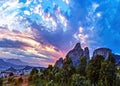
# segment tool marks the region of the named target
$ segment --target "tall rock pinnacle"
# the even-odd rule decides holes
[[[77,43],[74,48],[70,51],[68,52],[67,57],[71,58],[72,61],[74,66],[78,66],[80,62],[80,57],[83,56],[84,53],[82,47],[81,49],[81,44],[79,43]]]
[[[86,56],[87,60],[87,62],[90,60],[89,49],[90,48],[86,47],[84,49],[84,56]]]
[[[76,50],[81,49],[81,44],[79,43],[77,43],[74,48],[74,49],[78,49]]]
[[[66,57],[69,57],[72,61],[74,66],[77,67],[80,63],[80,59],[82,56],[86,56],[87,60],[88,63],[90,57],[89,56],[89,51],[88,47],[84,48],[84,51],[81,47],[81,44],[79,43],[77,43],[74,48],[67,53]],[[56,67],[62,68],[63,64],[63,59],[61,58],[58,60],[57,61],[55,64]]]

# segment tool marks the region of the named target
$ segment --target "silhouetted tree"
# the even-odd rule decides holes
[[[105,62],[102,62],[101,66],[99,79],[101,80],[104,86],[115,86],[115,81],[116,77],[115,70],[113,63],[112,63],[108,61],[103,61]]]
[[[35,68],[34,67],[30,73],[29,79],[28,77],[29,82],[33,82],[34,83],[39,76],[38,75],[38,70]]]
[[[85,70],[86,68],[87,63],[86,56],[84,56],[80,58],[80,63],[77,69],[77,71],[81,76],[85,76],[86,74]]]
[[[73,74],[72,76],[72,80],[71,85],[74,86],[86,86],[86,78],[85,77],[80,75],[81,74]]]
[[[38,72],[39,71],[35,68],[34,67],[30,73],[30,75],[37,74]]]
[[[88,64],[86,71],[87,75],[87,77],[91,82],[92,84],[96,85],[98,83],[99,79],[99,75],[101,67],[101,63],[104,61],[104,57],[100,55],[97,55],[96,57],[91,60],[90,61]]]
[[[64,83],[68,83],[69,78],[73,75],[72,74],[76,73],[75,72],[75,69],[73,65],[72,61],[68,56],[64,59],[63,64],[63,68],[61,73],[62,73]]]
[[[113,54],[111,53],[110,52],[107,60],[108,61],[112,62],[111,63],[115,64],[115,59]]]

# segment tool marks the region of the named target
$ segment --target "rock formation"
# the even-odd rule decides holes
[[[114,54],[116,65],[120,66],[120,55]]]
[[[90,59],[89,52],[89,48],[87,47],[86,47],[84,49],[84,57],[85,55],[87,59],[87,63]]]
[[[80,43],[77,43],[75,47],[70,51],[69,50],[68,54],[65,56],[71,58],[72,61],[74,66],[78,66],[80,62],[80,56],[81,58],[84,54],[84,52],[82,48],[81,47]]]
[[[105,59],[107,59],[109,55],[109,53],[113,53],[112,52],[110,49],[106,48],[99,48],[95,50],[94,49],[93,56],[94,58],[96,55],[100,55],[104,56]]]
[[[74,48],[67,53],[66,57],[72,58],[71,59],[72,61],[74,66],[78,66],[80,62],[80,57],[85,56],[87,57],[87,62],[89,59],[89,51],[88,47],[84,48],[84,51],[81,47],[81,44],[79,43],[77,43]],[[63,63],[63,59],[61,57],[60,59],[56,61],[55,66],[61,68],[62,68]]]
[[[56,67],[62,68],[63,64],[63,58],[58,58],[60,59],[56,61],[55,66]]]
[[[82,56],[86,56],[87,60],[87,63],[90,59],[89,52],[89,48],[87,47],[84,48],[84,51],[81,47],[81,44],[79,43],[77,43],[74,48],[67,53],[66,57],[72,58],[70,59],[72,60],[74,67],[75,65],[75,67],[79,65],[80,61],[80,59]],[[109,55],[109,53],[113,53],[112,52],[109,48],[99,48],[95,50],[94,49],[93,56],[94,58],[96,55],[100,55],[104,56],[105,59],[107,59]],[[63,64],[63,58],[58,58],[60,59],[56,61],[55,66],[56,67],[62,68]],[[120,55],[113,54],[115,58],[116,64],[116,65],[120,65]]]

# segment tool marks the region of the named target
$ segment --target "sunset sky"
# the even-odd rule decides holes
[[[34,65],[46,66],[49,64],[54,64],[57,59],[61,57],[64,57],[69,50],[73,48],[73,47],[77,42],[81,42],[82,48],[88,46],[92,55],[93,50],[100,47],[105,47],[109,48],[115,53],[120,54],[120,0],[0,0],[0,58],[13,58],[20,59],[23,61],[31,63]]]

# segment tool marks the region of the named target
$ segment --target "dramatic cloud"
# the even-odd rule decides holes
[[[1,0],[0,3],[0,57],[3,58],[18,58],[36,65],[46,66],[49,64],[54,64],[55,61],[60,57],[64,57],[67,52],[77,43],[75,42],[81,42],[83,48],[84,47],[88,46],[90,49],[92,54],[93,49],[100,47],[107,47],[112,49],[114,53],[120,53],[120,50],[118,50],[118,46],[120,46],[120,29],[119,31],[120,23],[119,25],[120,19],[119,13],[120,5],[120,1],[118,0],[109,0],[105,1],[91,0],[90,1],[86,0]]]

